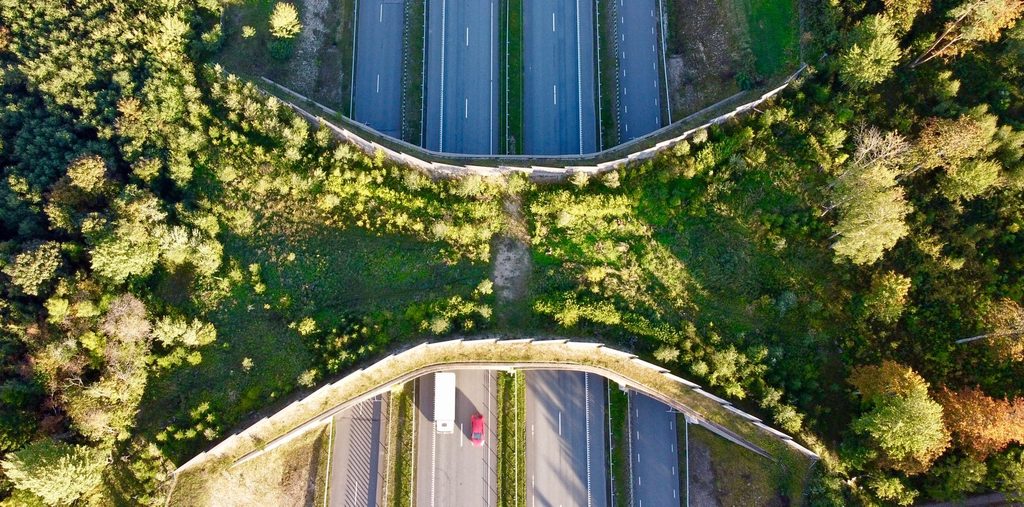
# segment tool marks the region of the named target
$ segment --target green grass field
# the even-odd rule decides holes
[[[746,15],[750,45],[755,57],[755,66],[758,73],[766,77],[774,76],[781,73],[791,72],[799,62],[799,51],[798,14],[795,0],[734,0],[739,3]]]
[[[217,342],[202,350],[202,361],[194,367],[186,363],[170,369],[152,380],[144,399],[140,427],[153,434],[172,456],[182,459],[196,453],[204,442],[222,435],[251,412],[264,408],[273,409],[273,402],[287,396],[298,384],[300,375],[319,366],[317,356],[310,348],[310,339],[301,335],[295,324],[308,317],[324,332],[350,325],[355,316],[376,324],[371,342],[355,341],[347,346],[355,361],[399,339],[410,339],[421,334],[416,308],[419,304],[471,292],[487,275],[487,267],[466,262],[450,265],[441,259],[440,246],[401,236],[380,236],[355,228],[289,226],[289,233],[265,233],[255,238],[228,237],[225,241],[226,257],[233,259],[242,279],[207,317],[218,330]]]

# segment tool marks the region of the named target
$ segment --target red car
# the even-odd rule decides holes
[[[484,417],[478,413],[471,416],[471,441],[475,447],[481,447],[484,443]]]

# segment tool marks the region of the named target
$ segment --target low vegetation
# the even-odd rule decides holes
[[[614,386],[609,390],[608,407],[608,413],[610,432],[610,476],[614,493],[613,504],[617,507],[627,507],[632,504],[631,485],[632,480],[630,472],[631,460],[629,446],[628,393]]]
[[[693,504],[713,497],[722,505],[785,505],[787,501],[785,492],[777,490],[778,478],[773,476],[773,467],[769,466],[766,459],[726,440],[697,425],[690,425],[689,430],[689,448],[691,468],[691,484],[690,488]]]
[[[388,452],[390,467],[387,471],[387,497],[384,502],[388,507],[408,507],[412,505],[415,458],[415,430],[414,425],[415,411],[413,383],[405,383],[391,393],[388,435]]]
[[[525,452],[526,445],[525,416],[525,375],[497,372],[498,393],[497,398],[498,413],[496,422],[498,451],[497,456],[498,483],[497,492],[500,506],[521,507],[527,506]]]
[[[615,23],[617,18],[617,3],[611,0],[597,2],[597,21],[599,30],[597,41],[600,64],[598,69],[600,92],[599,103],[601,138],[603,143],[600,149],[614,146],[618,144],[618,65]]]
[[[416,145],[422,145],[424,136],[423,129],[425,53],[426,27],[426,0],[412,0],[405,3],[405,20],[403,32],[403,52],[405,64],[402,69],[402,80],[403,84],[401,134],[403,140]]]
[[[504,0],[505,10],[501,13],[499,54],[500,76],[502,80],[501,89],[499,128],[506,136],[503,154],[522,154],[524,140],[523,123],[524,86],[523,35],[523,0]]]
[[[530,330],[612,343],[696,381],[798,438],[823,457],[805,491],[808,459],[702,396],[638,366],[562,347],[452,347],[429,359],[560,360],[616,369],[637,383],[657,388],[765,449],[777,460],[752,465],[750,494],[817,505],[894,504],[953,499],[991,490],[1019,496],[1024,484],[1020,407],[1024,393],[1021,199],[1024,186],[1024,33],[1021,1],[1010,0],[807,2],[798,39],[778,33],[782,4],[750,1],[715,24],[776,48],[799,41],[813,67],[787,92],[743,118],[701,132],[655,157],[595,178],[574,176],[570,184],[527,188],[520,193],[535,267],[529,286]],[[338,4],[295,3],[300,29],[270,34],[271,1],[225,7],[218,2],[94,2],[82,3],[7,2],[0,5],[1,102],[0,297],[0,497],[13,503],[162,504],[172,469],[240,426],[390,350],[420,340],[488,329],[495,304],[487,268],[493,236],[503,228],[502,183],[475,178],[440,182],[335,140],[330,130],[297,117],[282,103],[213,65],[222,45],[247,44],[285,59],[243,57],[309,83],[340,69],[293,73],[290,64],[340,61],[312,56],[331,46],[328,21]],[[391,377],[381,372],[326,391],[258,430],[178,477],[175,497],[205,499],[207,482],[227,477],[228,454],[250,451],[324,409]],[[715,73],[723,84],[788,65],[759,57],[752,41],[744,70]],[[735,32],[685,38],[735,49]],[[279,482],[292,459],[256,472]],[[422,356],[391,368],[424,367]],[[689,17],[708,23],[699,4]]]

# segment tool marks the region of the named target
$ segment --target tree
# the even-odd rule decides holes
[[[116,283],[122,283],[131,276],[148,275],[154,267],[160,255],[160,239],[156,233],[166,216],[158,199],[150,193],[132,185],[128,185],[114,204],[115,220],[83,228],[93,244],[91,251],[91,264],[95,273]]]
[[[1009,501],[1016,502],[1024,501],[1024,450],[1013,450],[993,458],[990,466],[991,472],[988,484],[993,490],[1005,493]]]
[[[834,200],[839,203],[839,218],[833,229],[836,239],[832,247],[838,259],[845,259],[857,264],[870,264],[876,261],[901,238],[910,231],[904,220],[911,211],[911,206],[906,202],[903,189],[896,182],[897,171],[883,164],[876,163],[853,168],[835,184]]]
[[[166,347],[180,345],[191,348],[204,346],[216,340],[216,330],[212,324],[202,322],[195,318],[190,324],[186,319],[180,317],[164,316],[156,322],[153,332],[154,338]]]
[[[913,66],[923,64],[937,57],[956,57],[968,52],[980,43],[997,41],[1003,30],[1014,25],[1024,9],[1024,0],[970,0],[950,10],[947,14],[947,22],[942,33],[937,37],[933,44],[914,61]]]
[[[852,423],[853,432],[866,436],[872,448],[880,452],[880,464],[908,474],[917,474],[927,470],[949,445],[950,436],[944,425],[942,407],[929,396],[927,383],[914,370],[891,361],[885,361],[879,366],[868,365],[855,368],[849,381],[859,390],[869,410]]]
[[[910,278],[892,271],[879,274],[875,274],[872,278],[871,288],[864,301],[868,314],[883,323],[892,323],[898,320],[903,312],[911,285]]]
[[[884,15],[873,15],[860,22],[851,33],[849,45],[838,57],[839,77],[848,86],[854,89],[864,89],[882,82],[891,75],[902,54],[896,34],[896,26],[892,19]]]
[[[915,146],[915,151],[921,167],[928,169],[944,166],[948,168],[960,166],[966,160],[981,156],[986,156],[993,147],[993,139],[998,131],[997,119],[994,115],[986,114],[978,109],[955,119],[933,118],[926,120]]]
[[[919,14],[925,13],[931,8],[931,0],[883,0],[886,14],[892,18],[900,32],[905,32],[910,29],[914,21]]]
[[[932,469],[930,484],[928,488],[929,493],[932,497],[942,500],[952,500],[961,499],[967,494],[977,491],[984,480],[987,472],[987,467],[984,462],[968,456],[955,456],[943,460]]]
[[[1004,399],[991,398],[978,388],[965,388],[955,391],[944,388],[937,393],[937,399],[944,409],[943,414],[947,426],[962,447],[974,458],[983,461],[990,455],[1003,449],[1012,442],[1024,443],[1024,399],[1015,399],[1011,402]]]
[[[102,321],[100,328],[107,338],[99,343],[103,361],[99,379],[84,386],[74,382],[63,394],[62,400],[68,413],[82,434],[94,440],[100,441],[124,438],[133,421],[147,381],[146,363],[149,356],[151,326],[147,318],[145,305],[134,295],[126,293],[113,300]]]
[[[1007,360],[1024,360],[1024,317],[1024,310],[1018,302],[1005,298],[989,306],[982,314],[982,323],[987,332],[983,334],[957,340],[958,344],[967,343],[984,339],[997,355]]]
[[[34,296],[39,295],[44,286],[53,278],[61,264],[60,249],[60,243],[50,241],[29,246],[25,251],[15,256],[13,262],[4,267],[2,271],[11,278],[12,283],[20,288],[25,294]]]
[[[857,264],[869,264],[874,262],[899,239],[908,233],[904,219],[911,209],[895,179],[911,151],[909,143],[899,134],[892,132],[884,133],[873,127],[859,129],[856,135],[856,148],[850,161],[830,186],[832,205],[826,209],[823,215],[838,207],[840,216],[833,230],[833,238],[838,238],[832,245],[838,259],[847,259]]]
[[[912,505],[919,492],[909,486],[905,481],[898,477],[874,476],[867,479],[866,486],[872,490],[878,498],[902,506]]]
[[[69,505],[100,485],[102,472],[106,466],[105,455],[102,451],[79,445],[71,445],[47,439],[28,446],[20,451],[10,454],[5,461],[0,462],[4,472],[16,489],[32,493],[50,505]]]
[[[270,33],[275,37],[281,39],[291,39],[298,35],[302,28],[299,20],[298,13],[294,5],[289,3],[280,2],[275,5],[269,21],[270,27]]]
[[[88,194],[94,193],[102,189],[106,181],[106,165],[102,158],[95,156],[86,156],[76,160],[68,167],[68,176],[73,186]]]
[[[982,160],[969,160],[957,168],[948,170],[940,182],[940,190],[946,198],[954,201],[973,198],[982,194],[997,183],[1000,177],[1001,166],[997,161],[986,159]]]

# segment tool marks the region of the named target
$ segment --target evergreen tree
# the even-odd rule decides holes
[[[892,19],[884,15],[872,15],[857,25],[851,34],[849,45],[838,57],[840,79],[853,89],[864,89],[880,83],[892,75],[893,70],[901,58],[901,50],[896,34],[896,26]]]
[[[71,445],[56,441],[46,439],[32,444],[17,452],[10,454],[0,465],[8,479],[13,483],[16,489],[31,493],[49,505],[69,505],[100,485],[102,471],[106,468],[105,452],[79,445]]]
[[[275,5],[269,21],[270,27],[270,33],[275,37],[281,39],[289,39],[293,38],[299,34],[302,27],[299,20],[298,13],[294,5],[289,3],[279,2]]]

